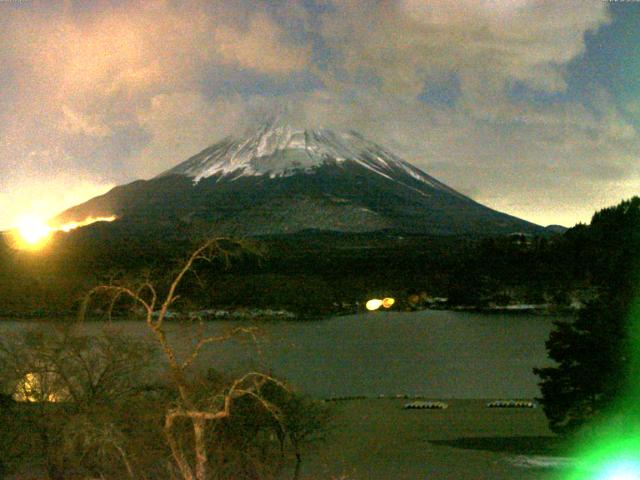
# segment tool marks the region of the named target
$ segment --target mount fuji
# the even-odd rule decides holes
[[[86,218],[116,215],[120,221],[142,225],[182,226],[227,235],[253,236],[286,234],[309,230],[348,232],[370,232],[382,230],[431,235],[483,235],[544,232],[543,227],[491,209],[472,200],[356,132],[337,132],[325,129],[301,129],[270,120],[242,137],[228,137],[150,180],[141,180],[119,187],[63,212],[54,221],[62,223],[82,220]]]

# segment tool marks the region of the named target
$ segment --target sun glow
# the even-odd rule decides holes
[[[13,399],[18,402],[59,402],[64,401],[69,398],[69,393],[68,389],[61,387],[61,381],[58,375],[50,372],[46,373],[41,373],[29,372],[20,381],[16,387],[13,395]]]
[[[39,245],[44,244],[51,233],[51,227],[45,222],[39,219],[32,217],[23,217],[18,222],[15,229],[21,243],[27,248],[37,248]]]
[[[81,221],[73,221],[53,227],[46,221],[36,217],[26,216],[18,220],[15,227],[11,231],[12,247],[23,250],[38,250],[42,248],[46,245],[52,234],[59,231],[66,232],[98,222],[111,222],[117,219],[115,215],[104,217],[88,217]]]

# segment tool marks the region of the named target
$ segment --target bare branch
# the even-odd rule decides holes
[[[174,460],[183,480],[205,480],[207,476],[207,452],[205,446],[205,431],[206,423],[229,417],[233,400],[245,396],[251,396],[276,419],[282,428],[279,410],[260,395],[260,389],[268,382],[272,382],[287,390],[286,386],[272,377],[256,372],[251,372],[234,381],[225,393],[214,398],[216,404],[204,409],[198,408],[190,390],[191,386],[187,380],[186,369],[193,365],[204,347],[209,344],[223,342],[239,334],[249,335],[257,345],[256,327],[237,327],[222,335],[205,336],[205,326],[201,321],[191,352],[182,362],[179,361],[163,327],[169,308],[181,297],[176,293],[187,272],[193,273],[197,281],[202,285],[201,279],[193,269],[195,263],[202,261],[210,263],[218,257],[228,269],[236,248],[259,254],[254,244],[222,237],[209,240],[194,251],[173,278],[166,294],[160,304],[157,290],[147,278],[136,290],[113,284],[96,287],[89,292],[84,301],[79,315],[82,320],[93,297],[102,294],[110,295],[109,319],[118,300],[125,295],[143,307],[146,313],[146,323],[155,336],[166,358],[180,396],[180,407],[167,410],[165,417],[164,432]],[[193,456],[185,454],[185,450],[174,430],[176,421],[181,418],[189,419],[194,435]]]
[[[176,276],[170,286],[169,291],[162,305],[156,322],[157,328],[160,328],[164,320],[168,308],[175,299],[175,292],[185,275],[192,267],[195,261],[201,257],[207,251],[218,244],[218,239],[211,239],[203,244],[203,245],[193,252],[185,264]]]
[[[118,298],[124,295],[129,297],[137,303],[139,303],[144,307],[149,317],[153,312],[152,307],[143,299],[133,291],[126,287],[111,285],[96,286],[88,293],[84,300],[79,313],[79,320],[83,321],[86,315],[87,310],[93,297],[99,294],[108,294],[112,295],[109,310],[109,316],[111,319],[111,312]]]
[[[251,337],[255,339],[255,335],[256,327],[237,327],[227,334],[218,336],[212,336],[201,338],[195,346],[187,359],[182,363],[181,367],[185,369],[191,365],[195,360],[204,346],[210,343],[216,343],[223,342],[241,333],[251,335]]]
[[[233,382],[228,394],[232,396],[235,390],[239,387],[246,381],[249,379],[259,378],[272,382],[277,385],[281,388],[286,391],[290,391],[289,387],[282,382],[269,375],[264,374],[257,372],[249,372],[243,376]]]
[[[147,289],[151,294],[151,301],[149,304],[152,310],[154,311],[157,300],[157,293],[155,287],[147,280],[140,286],[136,293],[138,297],[142,298],[142,293]]]
[[[278,423],[282,431],[284,431],[284,425],[282,421],[282,415],[279,408],[259,395],[255,392],[251,390],[244,390],[236,390],[237,396],[250,396],[259,402],[274,418]]]
[[[173,427],[176,419],[182,416],[177,410],[166,412],[164,430],[166,440],[169,445],[172,455],[181,473],[183,480],[194,480],[194,475],[192,470],[182,451],[182,449],[176,440],[173,434]]]

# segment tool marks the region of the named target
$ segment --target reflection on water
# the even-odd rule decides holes
[[[284,322],[262,323],[257,345],[248,339],[232,341],[203,350],[198,364],[202,369],[211,367],[239,372],[251,368],[267,371],[289,381],[305,392],[320,397],[361,395],[370,396],[403,394],[422,395],[433,398],[531,398],[539,395],[536,376],[531,372],[534,366],[548,365],[544,343],[551,329],[552,318],[529,315],[493,315],[443,311],[401,312],[379,311],[310,322]],[[195,338],[188,324],[171,325],[170,338],[186,348]],[[206,323],[207,334],[215,334],[248,322],[221,321]],[[127,332],[137,336],[149,335],[143,322],[126,321],[117,323]],[[23,329],[30,323],[0,322],[0,331]],[[97,330],[98,323],[87,323],[86,329]]]

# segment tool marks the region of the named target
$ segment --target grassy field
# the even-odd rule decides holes
[[[562,469],[547,465],[561,460],[561,445],[548,429],[542,409],[488,409],[482,400],[446,400],[450,407],[445,410],[405,410],[401,408],[408,400],[394,399],[366,399],[335,402],[335,422],[325,441],[303,457],[301,479],[406,480],[552,480],[561,479]]]

